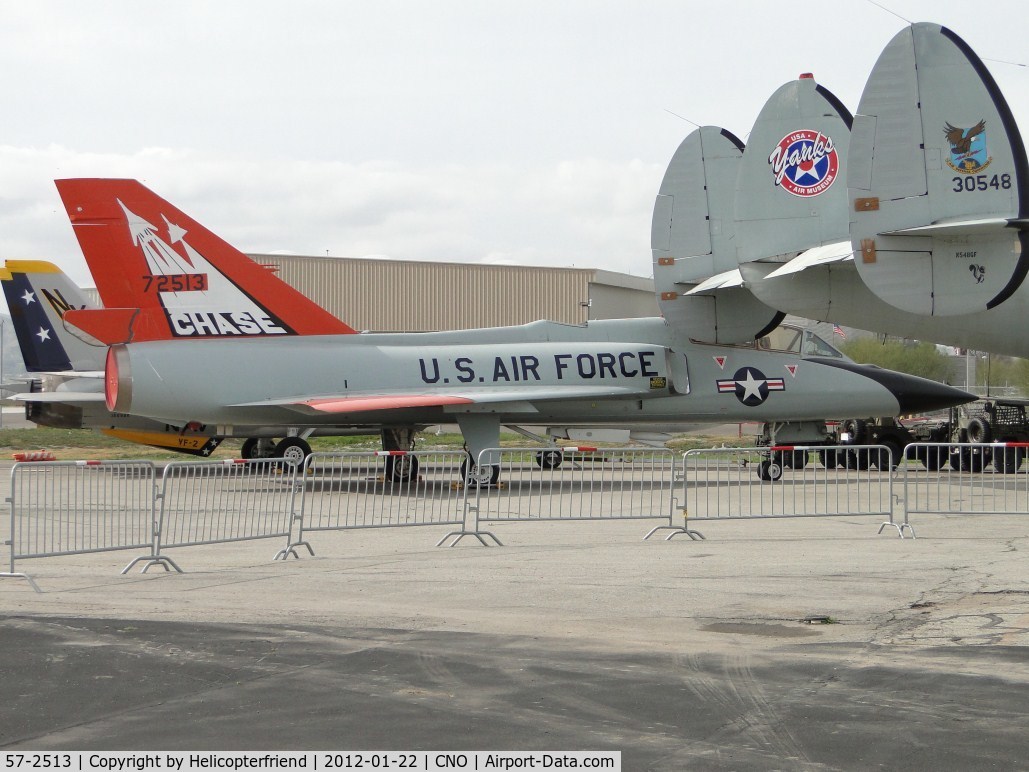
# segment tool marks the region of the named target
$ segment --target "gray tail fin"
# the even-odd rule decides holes
[[[854,123],[847,174],[850,202],[851,237],[858,273],[872,292],[893,306],[917,314],[943,316],[973,313],[997,306],[1011,296],[1029,273],[1029,242],[1024,231],[1029,200],[1029,168],[1022,139],[1006,101],[979,57],[954,32],[935,24],[917,23],[900,32],[884,49],[867,81]]]
[[[734,240],[732,211],[735,181],[744,146],[733,134],[719,127],[705,126],[694,131],[682,142],[669,163],[656,200],[652,225],[652,244],[655,284],[660,310],[673,330],[695,339],[717,343],[736,343],[752,340],[777,326],[783,315],[761,303],[731,275],[738,273]]]
[[[817,83],[810,74],[777,88],[761,110],[749,136],[748,147],[741,164],[736,186],[735,211],[738,260],[740,264],[766,259],[788,259],[807,249],[849,239],[847,188],[844,178],[852,118],[851,114],[835,95]]]

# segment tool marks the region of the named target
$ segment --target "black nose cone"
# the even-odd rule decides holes
[[[881,384],[895,396],[899,404],[901,414],[928,412],[947,408],[974,401],[978,397],[963,390],[924,378],[868,365],[862,365],[838,359],[817,357],[806,360],[851,371],[865,376]]]

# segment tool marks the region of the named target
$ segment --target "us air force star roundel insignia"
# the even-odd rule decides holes
[[[719,393],[734,393],[739,401],[748,407],[760,406],[767,398],[770,391],[785,391],[784,378],[766,378],[762,372],[752,367],[743,367],[736,371],[732,379],[717,380],[717,384]]]

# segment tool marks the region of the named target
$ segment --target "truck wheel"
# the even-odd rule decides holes
[[[842,425],[842,431],[848,433],[849,437],[848,444],[862,444],[866,435],[866,426],[864,421],[860,419],[846,419]]]
[[[993,454],[992,461],[994,468],[998,473],[1007,474],[1015,474],[1020,468],[1024,455],[1024,450],[1021,448],[1014,448],[1006,447],[1004,448],[997,448]]]
[[[798,470],[802,470],[806,465],[808,460],[806,451],[795,450],[782,452],[781,456],[783,465],[787,468]]]
[[[872,450],[866,448],[864,449],[852,450],[848,451],[846,468],[862,471],[868,470],[872,464]]]
[[[918,457],[928,471],[937,472],[947,462],[947,452],[945,448],[935,447],[921,448],[918,449]]]
[[[836,469],[839,465],[838,451],[834,449],[828,449],[826,450],[819,450],[818,455],[822,466],[828,469]]]
[[[982,472],[983,468],[990,458],[990,452],[988,448],[982,447],[962,447],[952,449],[950,457],[950,465],[957,471],[977,473]]]
[[[976,417],[969,420],[967,427],[967,436],[969,442],[978,443],[988,443],[992,441],[992,431],[990,425],[984,419]]]
[[[897,469],[903,454],[903,450],[899,442],[890,436],[881,440],[879,444],[886,450],[879,450],[876,456],[876,466],[881,471],[892,471]]]

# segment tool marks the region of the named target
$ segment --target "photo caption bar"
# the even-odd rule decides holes
[[[172,772],[205,772],[209,770],[281,770],[290,769],[313,770],[411,770],[415,772],[434,772],[438,770],[539,770],[546,769],[621,770],[621,752],[560,751],[546,752],[542,751],[408,752],[396,751],[242,752],[5,752],[0,755],[0,770],[65,770],[95,772],[145,772],[149,770],[168,770]]]

